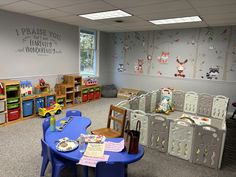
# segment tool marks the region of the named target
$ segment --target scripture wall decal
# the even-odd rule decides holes
[[[62,51],[58,46],[58,42],[59,44],[62,40],[62,35],[59,33],[40,28],[32,27],[21,27],[23,28],[18,28],[14,31],[16,31],[16,37],[20,40],[22,41],[22,46],[18,48],[17,52],[30,53],[35,54],[39,56],[46,56],[51,55],[58,54],[62,53]]]

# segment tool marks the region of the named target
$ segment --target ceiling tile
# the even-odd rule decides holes
[[[113,5],[118,8],[125,8],[134,7],[141,6],[154,3],[161,3],[169,1],[175,1],[173,0],[103,0],[106,2],[112,5]]]
[[[73,15],[75,16],[67,16],[56,18],[52,18],[51,20],[60,22],[72,24],[77,25],[82,25],[88,27],[94,27],[102,25],[102,23],[98,23],[100,22],[90,20],[77,16]]]
[[[129,17],[114,18],[109,19],[97,20],[97,21],[101,23],[112,24],[119,24],[130,23],[134,23],[138,22],[143,21],[143,20],[137,17],[133,16],[127,16]],[[118,20],[124,21],[121,23],[115,22]]]
[[[203,27],[207,27],[208,25],[204,22],[197,22],[193,23],[186,23],[174,24],[164,25],[160,25],[160,28],[163,29],[179,29],[183,28],[181,29],[188,28],[194,28]]]
[[[24,1],[20,1],[18,2],[4,6],[3,5],[5,11],[6,10],[15,12],[24,13],[30,12],[44,10],[49,8],[47,7],[35,4],[30,2]],[[0,8],[2,8],[1,6]]]
[[[62,17],[70,15],[71,15],[73,14],[69,14],[55,9],[46,9],[48,10],[44,10],[35,12],[28,13],[26,14],[39,17],[46,18],[51,18]]]
[[[159,12],[163,12],[167,13],[171,11],[178,11],[182,10],[191,9],[194,11],[190,4],[183,0],[179,0],[181,1],[174,1],[163,3],[160,4],[160,3],[151,4],[137,7],[124,9],[125,11],[134,15],[147,14],[149,14]]]
[[[219,6],[223,5],[236,3],[236,1],[234,0],[186,0],[190,3],[196,8],[202,7],[206,7]]]
[[[196,12],[191,9],[192,10],[187,10],[173,11],[166,13],[165,11],[159,12],[159,11],[152,13],[143,14],[137,15],[141,18],[146,20],[163,19],[171,18],[180,17],[195,16],[200,14]]]
[[[236,6],[236,4],[232,4],[230,5],[214,6],[210,7],[198,8],[197,11],[201,14],[199,15],[212,14],[219,14],[224,15],[224,13],[226,13],[235,12]]]
[[[0,2],[0,6],[10,4],[18,1],[20,0],[1,0]]]
[[[98,12],[110,10],[114,10],[115,8],[112,6],[102,1],[91,1],[93,2],[75,4],[71,6],[63,7],[57,9],[67,12],[70,12],[76,14],[83,14],[87,13]]]
[[[154,30],[158,30],[162,29],[158,26],[152,25],[154,26],[138,26],[134,28],[130,27],[132,26],[128,27],[125,27],[123,28],[127,31],[143,31]]]
[[[97,29],[101,31],[110,32],[123,32],[127,30],[121,28],[110,25],[101,25],[103,26],[99,26]]]
[[[69,16],[59,17],[49,18],[52,20],[63,22],[71,22],[79,20],[81,17],[74,15],[67,15]]]
[[[203,17],[206,22],[210,22],[214,20],[215,22],[215,20],[218,21],[226,20],[235,21],[236,23],[236,12],[232,13],[224,13],[223,15],[221,14],[215,14],[207,15],[203,16]]]
[[[60,7],[67,6],[79,3],[83,3],[91,1],[94,1],[92,0],[28,0],[28,1],[43,5],[44,5],[51,8],[55,8]]]
[[[152,23],[145,21],[140,21],[142,22],[130,23],[120,23],[122,24],[117,23],[111,24],[114,26],[120,27],[124,28],[122,27],[127,27],[131,28],[132,26],[133,29],[145,26],[147,28],[148,27],[152,28],[154,25]]]

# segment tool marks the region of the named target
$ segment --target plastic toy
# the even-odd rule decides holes
[[[39,85],[41,86],[45,86],[46,83],[45,83],[44,79],[41,78],[39,81]]]
[[[33,94],[33,90],[31,81],[20,81],[20,85],[21,93],[22,96],[32,95]]]
[[[3,90],[3,86],[1,82],[0,85],[0,95],[3,95],[4,94]]]
[[[169,114],[169,113],[174,111],[174,109],[170,102],[167,98],[164,98],[160,103],[157,109],[156,110],[157,113],[162,113]]]
[[[87,86],[92,86],[97,84],[97,79],[93,78],[89,78],[87,79],[83,79],[84,84]]]
[[[46,117],[52,116],[52,115],[56,114],[60,114],[62,110],[61,106],[57,103],[52,104],[54,105],[44,108],[39,108],[38,112],[39,116]]]

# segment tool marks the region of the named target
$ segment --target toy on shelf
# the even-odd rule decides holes
[[[26,81],[28,80],[24,81],[20,81],[20,84],[21,96],[26,96],[34,94],[33,93],[33,89],[31,81]]]
[[[39,85],[35,85],[35,92],[36,94],[45,93],[49,93],[50,91],[50,85],[43,80],[45,79],[40,79],[39,81]]]
[[[97,79],[95,78],[86,78],[88,79],[83,79],[84,85],[86,86],[90,86],[97,85]]]
[[[1,82],[0,84],[0,95],[4,95],[4,88]]]
[[[39,81],[39,85],[41,86],[45,86],[46,83],[45,83],[44,79],[41,78]]]
[[[45,117],[49,117],[55,114],[60,114],[62,112],[62,108],[61,108],[60,104],[56,103],[54,103],[50,106],[45,108],[39,108],[38,111],[39,116]]]

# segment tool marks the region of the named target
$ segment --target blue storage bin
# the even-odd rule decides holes
[[[36,114],[38,113],[38,109],[41,108],[46,107],[44,105],[45,103],[44,98],[37,98],[36,101],[36,105],[35,103],[36,108],[35,106]]]
[[[51,106],[51,104],[55,102],[55,97],[53,96],[47,96],[47,105],[46,103],[47,107]]]
[[[22,105],[23,103],[23,117],[29,116],[33,114],[33,108],[34,100],[30,100],[26,101],[23,101]]]

